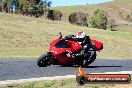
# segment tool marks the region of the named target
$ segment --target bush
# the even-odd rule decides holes
[[[105,29],[106,30],[108,22],[107,17],[107,13],[103,10],[99,10],[99,9],[95,11],[93,16],[91,18],[90,22],[92,26],[92,27],[101,29]]]
[[[20,9],[20,13],[24,15],[28,15],[33,16],[38,18],[39,17],[43,15],[44,14],[43,5],[43,1],[41,4],[41,2],[37,4],[34,3],[36,2],[29,3],[32,1],[27,1],[25,2],[20,2],[19,9]]]
[[[128,11],[124,9],[122,9],[119,11],[119,15],[121,18],[122,19],[126,21],[132,22],[132,12]]]
[[[34,7],[30,7],[28,10],[28,15],[33,16],[38,18],[39,17],[43,15],[44,14],[43,7],[42,7],[39,5],[35,5]]]
[[[54,21],[55,20],[59,20],[60,21],[62,16],[62,12],[61,12],[57,10],[49,10],[47,16],[47,18]]]
[[[126,19],[126,21],[132,22],[132,11],[131,13],[127,15],[125,19]]]
[[[115,21],[115,19],[111,18],[109,18],[108,23],[108,25],[111,31],[116,31],[115,29],[115,25],[116,27],[117,25]]]
[[[87,26],[88,28],[87,18],[86,14],[85,14],[81,12],[76,12],[71,14],[70,14],[69,18],[69,22],[72,24],[74,24],[80,26]]]
[[[2,6],[0,4],[0,12],[2,12]]]

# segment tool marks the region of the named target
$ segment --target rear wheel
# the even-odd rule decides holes
[[[51,65],[53,61],[52,56],[50,52],[47,52],[47,53],[40,56],[37,61],[37,65],[40,67],[45,67]]]
[[[94,61],[96,58],[96,50],[89,61],[89,59],[83,60],[83,64],[81,65],[84,67],[86,67],[93,62],[94,62]]]

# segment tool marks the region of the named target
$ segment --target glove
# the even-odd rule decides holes
[[[71,54],[69,53],[66,54],[67,57],[71,57]]]
[[[67,53],[66,56],[70,58],[70,57],[75,58],[74,56],[75,55],[71,53]]]

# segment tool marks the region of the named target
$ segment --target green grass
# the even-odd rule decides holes
[[[86,85],[82,86],[80,86],[76,83],[75,79],[71,79],[67,80],[68,79],[64,79],[62,80],[58,80],[48,81],[44,81],[30,82],[19,84],[14,84],[3,86],[3,88],[99,88],[99,85],[91,84]]]
[[[57,38],[60,31],[62,32],[64,36],[71,34],[74,34],[79,31],[82,30],[86,31],[86,33],[90,35],[91,38],[96,39],[103,42],[104,44],[104,48],[100,53],[96,53],[99,55],[96,57],[101,58],[132,58],[132,33],[130,32],[125,32],[113,31],[105,30],[107,31],[92,28],[82,27],[76,26],[64,21],[59,22],[57,21],[50,21],[43,18],[33,18],[19,15],[15,15],[11,14],[0,13],[0,57],[37,57],[44,53],[44,52],[48,51],[48,47],[51,41]]]
[[[37,57],[45,52],[47,52],[43,50],[45,49],[38,49],[40,48],[36,49],[32,49],[28,48],[29,49],[21,48],[0,48],[0,57],[8,58],[9,57],[30,57],[28,58],[33,57]]]
[[[86,84],[82,86],[81,86],[77,84],[75,79],[62,79],[60,80],[45,81],[42,81],[28,82],[17,84],[13,84],[1,86],[1,88],[130,88],[132,86],[131,82],[130,84]]]

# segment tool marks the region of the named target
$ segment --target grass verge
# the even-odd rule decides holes
[[[48,47],[51,41],[57,38],[58,34],[60,31],[62,32],[64,36],[71,34],[75,34],[77,32],[82,30],[86,32],[92,39],[96,39],[104,43],[104,49],[99,53],[98,54],[97,58],[128,58],[132,59],[132,33],[130,32],[111,31],[107,30],[106,31],[92,28],[85,27],[81,27],[73,25],[63,21],[60,22],[56,21],[50,21],[43,18],[34,18],[18,15],[10,14],[0,13],[0,57],[37,57],[44,53],[44,52],[48,51]]]
[[[3,88],[131,88],[132,84],[132,83],[128,84],[86,84],[82,86],[78,85],[75,80],[76,79],[63,79],[61,80],[56,80],[48,81],[44,81],[30,82],[18,84],[13,84],[2,86],[0,87]]]

